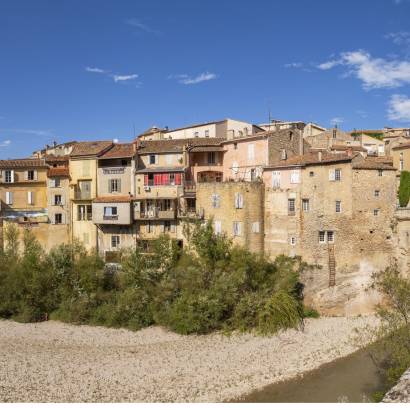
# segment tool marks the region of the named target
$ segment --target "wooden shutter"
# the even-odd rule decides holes
[[[11,170],[11,183],[14,183],[15,181],[15,174],[14,170]]]
[[[181,175],[180,173],[176,173],[175,176],[175,184],[177,185],[181,185]]]
[[[12,197],[12,192],[8,191],[6,193],[6,204],[11,205],[12,203],[13,198]]]
[[[65,197],[62,193],[61,196],[61,205],[65,205]]]
[[[330,170],[329,171],[329,180],[331,181],[335,181],[335,171],[336,170],[332,169]]]
[[[118,182],[117,185],[117,189],[120,194],[121,192],[121,179],[118,179],[117,182]]]
[[[64,211],[62,214],[62,222],[61,220],[62,224],[66,224],[66,215]]]
[[[148,174],[144,174],[144,186],[148,186]]]
[[[24,171],[24,180],[27,181],[28,179],[28,171],[26,171],[28,170]]]
[[[33,178],[36,182],[38,178],[38,174],[37,170],[34,170],[33,173]]]
[[[112,180],[110,178],[108,181],[108,192],[111,193],[112,191],[112,182],[111,184]]]
[[[49,187],[54,188],[55,186],[55,178],[50,178],[49,181]]]

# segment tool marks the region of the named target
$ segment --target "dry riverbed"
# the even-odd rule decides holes
[[[247,334],[228,336],[217,334],[202,336],[181,336],[158,327],[152,327],[136,332],[87,326],[75,326],[53,321],[34,324],[21,324],[10,321],[0,320],[0,402],[183,402],[187,401],[204,402],[219,402],[235,398],[272,383],[296,376],[338,358],[351,353],[357,349],[351,339],[356,330],[375,323],[375,317],[307,319],[304,332],[288,330],[272,337],[258,337]]]

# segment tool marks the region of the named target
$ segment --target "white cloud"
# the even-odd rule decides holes
[[[290,63],[284,64],[284,67],[287,68],[300,68],[304,65],[300,62],[294,62]]]
[[[331,60],[326,62],[325,62],[318,65],[317,67],[322,70],[328,70],[332,68],[341,63],[340,60]]]
[[[336,125],[341,124],[345,121],[343,117],[335,117],[330,120],[330,123]]]
[[[188,76],[187,74],[182,74],[171,77],[179,79],[179,82],[186,85],[190,85],[200,83],[206,81],[213,80],[217,78],[217,75],[213,73],[207,72],[205,72],[200,74],[195,77]]]
[[[137,74],[130,74],[126,75],[112,75],[113,80],[117,83],[118,82],[122,82],[132,80],[137,78],[140,76]]]
[[[143,23],[139,20],[135,18],[131,18],[131,19],[124,20],[126,24],[138,29],[147,33],[159,35],[160,33],[160,31],[153,29],[147,25]]]
[[[11,128],[9,129],[0,129],[0,131],[9,133],[24,134],[46,137],[53,137],[56,135],[51,130],[47,130],[27,129]]]
[[[5,140],[2,142],[0,142],[0,147],[7,147],[11,144],[11,140]]]
[[[348,74],[352,74],[362,81],[364,89],[389,88],[397,87],[410,83],[410,61],[378,58],[374,58],[368,53],[362,50],[341,53],[341,60],[333,60],[320,64],[318,67],[322,69],[330,69],[337,65],[341,65],[349,68],[350,70]]]
[[[400,31],[396,32],[391,32],[383,36],[387,39],[392,40],[392,42],[398,45],[406,45],[410,44],[410,32],[406,31]]]
[[[108,72],[107,71],[103,69],[96,67],[87,67],[84,69],[88,72],[104,74]]]
[[[388,119],[397,121],[406,122],[410,122],[410,98],[404,95],[395,94],[391,96],[391,97],[388,103]]]

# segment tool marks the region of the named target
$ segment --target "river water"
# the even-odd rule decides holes
[[[355,402],[367,402],[371,401],[371,394],[381,389],[381,380],[376,368],[367,352],[365,351],[359,351],[349,356],[345,357],[324,365],[317,369],[307,373],[303,376],[268,386],[262,390],[256,391],[243,398],[240,402],[257,403],[267,402],[272,403],[297,403],[301,402],[310,403]]]

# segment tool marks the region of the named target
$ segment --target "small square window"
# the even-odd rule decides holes
[[[290,239],[290,243],[292,246],[296,245],[296,237],[291,237]]]
[[[34,170],[28,170],[27,173],[27,179],[31,181],[35,180],[34,179]]]
[[[197,132],[194,132],[194,137],[197,138],[199,137],[199,132],[195,131]]]
[[[380,212],[380,210],[378,209],[374,209],[373,212],[374,216],[378,216]]]
[[[55,224],[62,224],[62,214],[60,213],[56,214],[55,215]]]
[[[327,242],[329,243],[333,243],[334,241],[334,232],[332,231],[327,231]]]
[[[383,176],[383,171],[384,170],[380,169],[378,171],[378,176]]]
[[[288,199],[288,213],[290,214],[294,214],[295,212],[295,199],[291,198],[293,199]]]
[[[319,243],[325,243],[325,231],[319,231]]]
[[[112,235],[111,238],[111,247],[114,248],[118,248],[120,244],[120,236],[118,235]]]
[[[205,130],[205,137],[209,137],[209,130]]]
[[[341,213],[341,202],[342,201],[338,200],[335,203],[335,209],[336,213]]]
[[[379,190],[375,190],[374,192],[374,196],[377,197],[381,196],[380,195],[380,191]]]
[[[309,172],[309,177],[313,177],[314,176],[314,172],[312,171]]]
[[[308,212],[310,209],[310,204],[309,199],[302,199],[302,208],[304,212]]]
[[[149,156],[149,164],[155,164],[156,162],[156,156],[157,155],[153,154]]]
[[[335,179],[336,181],[340,181],[341,179],[341,170],[339,169],[335,169]]]

